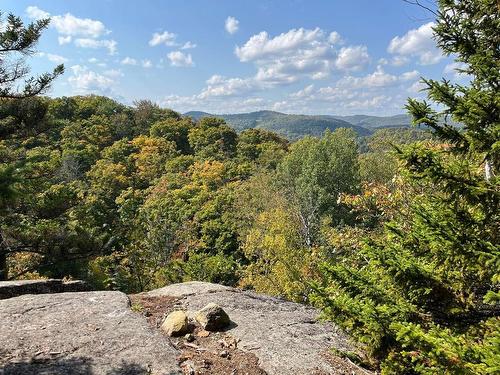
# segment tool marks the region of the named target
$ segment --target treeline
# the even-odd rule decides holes
[[[361,180],[387,182],[395,175],[396,160],[386,152],[392,142],[413,140],[422,135],[415,130],[380,131],[367,142],[358,140],[354,132],[344,129],[326,133],[321,139],[309,137],[293,144],[271,132],[251,128],[238,134],[220,119],[204,118],[197,122],[147,101],[137,102],[134,107],[127,107],[105,97],[89,96],[52,99],[37,97],[20,100],[3,100],[0,104],[1,138],[0,148],[1,172],[8,188],[2,195],[1,247],[8,260],[8,278],[47,277],[65,277],[84,278],[99,288],[116,288],[129,292],[139,291],[173,282],[195,279],[235,285],[246,280],[252,285],[263,270],[256,271],[255,264],[268,259],[259,255],[261,245],[253,236],[265,225],[293,225],[299,243],[310,247],[318,243],[322,221],[328,219],[330,228],[353,220],[346,206],[338,201],[341,194],[361,192]],[[293,253],[295,249],[283,249],[283,253]],[[265,270],[264,278],[274,277]],[[299,293],[293,299],[307,298]],[[359,156],[359,148],[368,151]],[[267,215],[273,215],[272,219],[262,220]]]

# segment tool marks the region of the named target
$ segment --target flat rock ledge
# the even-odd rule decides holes
[[[81,280],[69,281],[65,281],[61,279],[44,279],[40,280],[30,280],[8,281],[4,281],[0,282],[0,300],[27,294],[43,294],[69,292],[78,292],[90,290],[87,284]]]
[[[178,361],[181,351],[174,346],[175,342],[149,324],[144,316],[131,310],[129,298],[121,292],[102,291],[28,295],[0,300],[0,330],[2,337],[0,348],[0,375],[61,374],[109,375],[128,374],[182,374]],[[354,350],[347,336],[330,324],[318,323],[316,310],[299,304],[272,297],[214,284],[199,282],[190,282],[168,286],[141,294],[150,297],[176,297],[176,309],[194,312],[213,302],[221,306],[227,313],[232,321],[226,332],[238,340],[238,349],[254,354],[258,359],[258,364],[267,374],[349,374],[369,373],[364,370],[345,372],[329,360],[327,354],[331,348],[347,351]]]
[[[0,375],[29,375],[33,374],[54,375],[99,375],[180,374],[176,359],[177,352],[166,337],[151,328],[144,318],[130,309],[129,298],[122,292],[100,291],[102,292],[78,292],[53,294],[25,295],[0,301],[0,330],[2,337],[0,348]]]
[[[239,339],[238,348],[255,354],[259,360],[259,366],[269,374],[284,375],[311,374],[315,373],[334,374],[344,373],[336,370],[325,355],[332,347],[344,351],[355,351],[347,336],[333,325],[324,323],[318,322],[318,311],[309,307],[277,298],[220,285],[201,282],[188,282],[179,284],[173,284],[160,289],[153,290],[145,294],[149,296],[167,296],[178,297],[181,308],[190,311],[197,311],[212,302],[222,307],[228,314],[232,323],[227,331],[233,336]],[[364,369],[359,371],[365,373]]]

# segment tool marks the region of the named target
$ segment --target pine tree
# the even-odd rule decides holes
[[[64,65],[59,65],[54,69],[52,73],[46,73],[36,77],[28,77],[30,70],[24,61],[24,57],[35,54],[35,47],[45,28],[49,25],[50,19],[44,19],[25,25],[19,17],[9,14],[5,20],[0,11],[0,45],[0,99],[11,98],[17,99],[30,97],[44,93],[48,89],[55,78],[63,73],[64,69]],[[21,90],[17,90],[20,80],[25,80]]]
[[[55,78],[64,73],[64,65],[59,65],[50,73],[45,73],[35,77],[29,76],[30,70],[25,61],[25,57],[35,54],[35,47],[44,30],[49,25],[50,19],[44,19],[25,25],[19,17],[9,13],[5,20],[0,13],[0,105],[5,106],[9,100],[23,100],[46,92]],[[14,186],[18,179],[15,174],[16,168],[12,165],[7,165],[0,159],[0,210],[4,209],[16,194]],[[0,280],[5,280],[7,272],[6,256],[8,251],[0,230]],[[0,124],[0,140],[5,132]]]
[[[444,53],[455,58],[462,72],[472,79],[467,86],[447,81],[423,80],[430,102],[408,99],[407,108],[416,125],[427,125],[441,144],[437,146],[422,143],[398,151],[407,181],[425,193],[414,197],[409,216],[397,219],[388,224],[382,239],[368,242],[362,251],[348,259],[337,259],[323,267],[325,274],[324,284],[316,286],[316,301],[323,306],[327,315],[344,327],[369,349],[373,359],[380,361],[383,373],[410,374],[486,374],[500,372],[500,294],[499,195],[498,173],[500,165],[500,94],[499,87],[500,65],[500,4],[495,0],[439,0],[434,31],[435,40]],[[450,119],[462,125],[458,127],[448,124]]]

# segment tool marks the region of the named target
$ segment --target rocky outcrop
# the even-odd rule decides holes
[[[79,280],[71,281],[64,281],[60,279],[45,279],[43,280],[30,280],[8,281],[4,281],[0,282],[0,299],[5,299],[27,294],[47,294],[51,293],[74,292],[86,291],[90,290],[88,286],[85,282]]]
[[[317,373],[330,374],[341,374],[327,359],[325,355],[332,348],[347,351],[354,350],[347,336],[331,324],[322,323],[317,321],[318,313],[315,309],[299,304],[286,301],[281,299],[214,284],[198,282],[179,283],[145,293],[150,296],[172,296],[180,298],[178,302],[181,308],[191,311],[197,311],[212,302],[217,304],[225,310],[232,322],[227,331],[239,340],[238,348],[254,353],[259,358],[259,365],[269,374],[292,375]]]
[[[128,297],[120,292],[79,292],[69,293],[34,295],[26,295],[0,301],[0,330],[1,334],[0,357],[0,374],[5,375],[56,374],[114,375],[123,374],[177,374],[181,372],[176,360],[177,353],[166,336],[151,328],[141,316],[130,310]]]
[[[335,374],[362,374],[367,372],[350,363],[331,362],[330,348],[348,351],[353,350],[347,336],[330,324],[318,322],[316,310],[302,305],[267,296],[209,283],[192,282],[172,285],[140,295],[143,301],[148,300],[152,307],[163,307],[157,319],[141,308],[131,309],[128,297],[120,292],[86,292],[28,295],[0,300],[0,375],[51,374],[135,374],[179,374],[181,370],[202,368],[204,374]],[[220,332],[198,331],[185,337],[171,338],[162,332],[161,324],[170,311],[184,311],[193,323],[198,312],[208,305],[212,308],[216,303],[230,318],[229,324]]]

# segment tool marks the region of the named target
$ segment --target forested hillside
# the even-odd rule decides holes
[[[0,60],[0,193],[0,279],[53,277],[82,278],[96,288],[138,292],[181,281],[202,280],[250,289],[318,307],[359,344],[359,353],[336,353],[385,374],[497,374],[500,370],[500,191],[498,181],[500,166],[500,51],[499,46],[500,14],[497,0],[439,1],[433,33],[439,48],[462,64],[462,72],[472,77],[469,85],[423,79],[427,100],[409,99],[406,108],[415,128],[387,128],[369,131],[360,126],[367,118],[351,117],[357,125],[324,116],[310,117],[263,111],[246,115],[230,115],[219,118],[197,113],[180,114],[144,99],[129,107],[107,97],[94,95],[51,98],[42,95],[63,69],[29,80],[27,69],[11,72],[5,59]],[[0,33],[0,57],[13,51],[29,54],[49,20],[25,26],[13,16]],[[13,79],[26,78],[26,85],[19,89],[9,82]]]
[[[408,115],[399,115],[382,117],[380,116],[354,115],[352,116],[331,116],[345,121],[346,121],[354,125],[363,127],[367,129],[387,128],[396,127],[411,127],[411,117]]]
[[[197,279],[236,285],[242,278],[242,273],[253,258],[245,244],[247,232],[253,229],[257,217],[270,208],[278,216],[275,205],[295,204],[303,209],[310,243],[324,209],[336,223],[348,219],[347,210],[341,218],[336,211],[346,209],[337,203],[339,194],[360,192],[362,178],[386,182],[392,178],[396,169],[395,159],[386,152],[391,142],[406,143],[423,137],[425,133],[410,131],[380,131],[363,143],[366,152],[359,154],[359,139],[352,130],[342,129],[326,133],[320,138],[307,137],[293,145],[276,134],[260,129],[248,129],[238,134],[220,119],[206,117],[197,122],[147,101],[137,102],[133,108],[125,106],[105,97],[87,96],[50,99],[41,97],[3,101],[0,109],[3,133],[1,147],[4,174],[12,174],[11,196],[4,198],[4,215],[2,221],[2,235],[9,253],[9,278],[42,276],[53,277],[69,276],[87,279],[100,288],[118,288],[130,291],[138,291],[175,281]],[[280,219],[290,226],[291,217],[279,216],[270,221],[277,225]],[[299,185],[291,191],[296,180]]]
[[[272,131],[290,140],[296,140],[308,135],[313,136],[321,136],[325,130],[329,130],[333,131],[341,127],[353,129],[358,135],[363,136],[371,134],[370,129],[347,121],[330,116],[294,115],[271,111],[261,111],[248,113],[215,115],[203,112],[198,112],[195,111],[184,114],[196,120],[205,117],[216,117],[224,119],[229,125],[238,131],[254,128]]]

